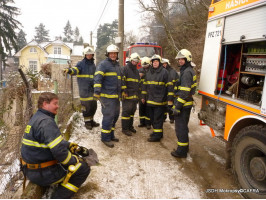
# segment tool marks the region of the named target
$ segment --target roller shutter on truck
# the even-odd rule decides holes
[[[224,44],[233,43],[239,43],[240,41],[247,42],[258,41],[264,39],[266,39],[266,6],[262,6],[262,7],[255,8],[250,10],[232,15],[225,18],[224,37]],[[242,37],[242,40],[239,39]]]

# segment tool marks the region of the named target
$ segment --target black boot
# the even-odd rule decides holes
[[[171,154],[173,156],[179,158],[186,158],[187,157],[188,147],[189,146],[178,146],[177,150],[172,151]]]
[[[122,128],[122,133],[123,133],[128,136],[132,136],[132,134],[129,130],[123,129]]]
[[[143,124],[139,124],[138,127],[145,127],[147,125]]]
[[[114,144],[110,141],[102,141],[107,147],[112,148],[114,147]]]
[[[88,130],[92,130],[92,125],[91,121],[87,121],[86,123],[85,121],[85,126]]]
[[[137,132],[135,128],[133,126],[129,128],[129,131],[133,132],[131,133],[136,133]]]
[[[119,142],[119,139],[115,137],[111,139],[111,141],[118,142]]]
[[[146,125],[147,130],[150,130],[151,129],[151,125]]]
[[[92,127],[99,127],[97,126],[101,125],[93,120],[91,122]]]
[[[160,142],[161,138],[162,137],[153,137],[155,136],[148,138],[148,140],[146,141],[151,142]]]

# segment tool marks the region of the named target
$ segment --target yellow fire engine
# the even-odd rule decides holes
[[[213,137],[217,136],[223,138],[226,142],[226,150],[228,157],[227,162],[227,166],[231,166],[240,188],[244,197],[253,198],[261,198],[266,199],[266,85],[265,81],[266,71],[266,0],[223,0],[212,2],[209,9],[209,13],[199,86],[199,92],[202,96],[201,109],[198,116],[202,125],[209,125]]]

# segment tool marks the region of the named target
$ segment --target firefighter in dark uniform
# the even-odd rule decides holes
[[[175,85],[179,78],[179,76],[176,71],[176,70],[171,67],[170,64],[169,60],[164,58],[162,60],[163,67],[168,70],[170,80],[173,84],[174,85]],[[167,113],[169,115],[170,123],[174,123],[174,116],[172,111],[168,109],[166,113],[165,112],[164,121],[165,121],[167,117]],[[167,94],[170,96],[174,96],[174,92],[170,93]]]
[[[139,101],[139,113],[140,125],[139,123],[138,127],[146,127],[148,130],[151,129],[151,125],[150,118],[148,110],[147,103],[142,103],[141,98]],[[140,81],[140,89],[141,87],[142,89],[145,78],[146,73],[147,73],[151,66],[150,65],[150,58],[146,57],[143,57],[141,60],[141,62],[142,68],[138,69],[141,80]]]
[[[119,50],[117,46],[112,44],[107,47],[106,54],[107,58],[100,63],[95,73],[94,82],[94,96],[101,101],[102,107],[102,111],[103,117],[102,122],[101,137],[101,141],[107,146],[111,148],[115,146],[112,141],[117,142],[120,140],[114,136],[114,132],[116,123],[118,119],[120,110],[120,103],[122,88],[122,81],[121,79],[122,75],[121,68],[117,60],[118,58],[118,54]]]
[[[73,147],[78,146],[75,144],[64,140],[57,125],[56,124],[54,118],[57,113],[58,105],[58,98],[56,94],[48,92],[45,92],[40,95],[38,102],[38,110],[32,117],[26,127],[22,141],[21,154],[22,157],[21,162],[24,175],[32,182],[41,186],[47,186],[58,183],[61,183],[52,195],[52,198],[58,198],[63,199],[72,197],[78,190],[83,183],[84,183],[90,172],[90,168],[87,163],[81,160],[75,155],[73,153]],[[72,176],[68,180],[65,178],[67,174],[67,169],[71,170]]]
[[[176,57],[180,66],[181,66],[180,73],[180,77],[175,87],[175,94],[177,98],[175,100],[174,105],[172,109],[174,113],[175,117],[175,127],[176,135],[178,140],[177,145],[178,145],[177,150],[171,152],[171,156],[182,158],[186,158],[189,148],[189,141],[188,132],[189,134],[188,124],[191,110],[193,106],[193,97],[192,97],[195,93],[197,82],[196,76],[192,66],[191,65],[192,57],[191,52],[185,49],[181,49],[178,53]]]
[[[153,132],[148,140],[150,142],[159,142],[163,136],[163,128],[164,114],[167,107],[167,103],[172,106],[173,102],[173,96],[170,96],[167,94],[173,92],[173,86],[172,82],[169,82],[168,71],[164,69],[161,63],[161,57],[158,55],[154,55],[151,59],[152,65],[151,69],[147,72],[143,86],[142,93],[143,94],[142,103],[148,102],[146,103],[149,108],[149,114],[151,119],[151,123],[153,127]]]
[[[94,127],[98,127],[100,123],[96,123],[93,119],[94,116],[97,108],[97,102],[93,96],[94,90],[94,84],[93,80],[96,67],[94,63],[94,54],[95,54],[94,50],[90,47],[86,47],[83,52],[84,56],[85,56],[83,60],[77,63],[76,67],[65,69],[64,72],[69,74],[72,75],[76,75],[77,77],[78,84],[79,88],[79,92],[81,105],[85,106],[85,111],[83,111],[83,115],[85,123],[86,128],[90,130]]]
[[[136,133],[136,131],[133,125],[134,117],[138,100],[139,99],[140,79],[139,73],[137,69],[137,64],[139,63],[140,59],[139,55],[136,53],[134,53],[130,55],[130,60],[127,64],[123,69],[123,80],[124,84],[123,85],[124,89],[122,95],[122,115],[121,119],[122,127],[122,133],[123,133],[128,136],[132,136],[132,133]]]

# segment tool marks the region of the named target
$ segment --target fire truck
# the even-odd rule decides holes
[[[139,54],[141,58],[146,56],[147,57],[151,58],[154,54],[158,54],[158,55],[162,56],[162,47],[158,45],[156,44],[158,43],[131,43],[130,46],[128,46],[126,51],[124,51],[123,62],[125,66],[127,60],[129,60],[130,55],[133,53],[137,53]],[[139,62],[137,67],[138,69],[141,68],[141,64]]]
[[[199,86],[199,93],[202,97],[201,105],[201,109],[198,115],[201,125],[206,125],[210,127],[210,131],[213,137],[219,137],[226,143],[227,161],[227,167],[231,167],[234,175],[239,185],[239,191],[244,197],[257,199],[261,198],[266,199],[266,85],[265,81],[266,71],[266,0],[228,0],[212,1],[209,10],[202,64]]]

